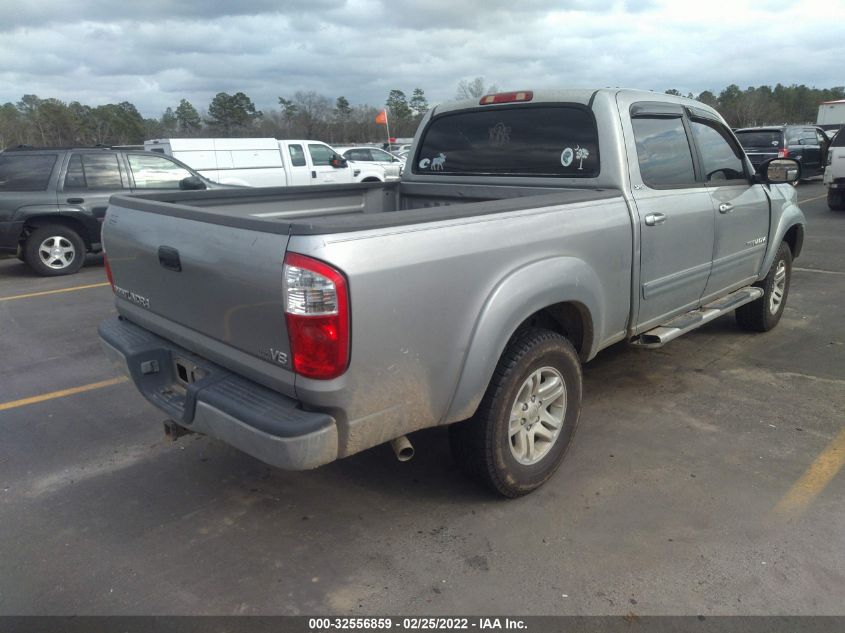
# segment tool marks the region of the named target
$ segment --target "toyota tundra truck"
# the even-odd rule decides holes
[[[112,197],[102,235],[118,314],[98,329],[107,355],[128,373],[138,390],[167,416],[172,433],[204,433],[282,469],[311,469],[390,441],[402,459],[413,451],[407,434],[429,427],[448,426],[453,455],[465,471],[504,497],[532,492],[556,471],[573,439],[582,402],[582,364],[620,341],[651,350],[732,310],[741,328],[764,333],[777,325],[787,300],[793,260],[801,253],[805,221],[791,184],[802,176],[798,162],[778,157],[753,168],[730,129],[714,109],[691,99],[639,91],[602,89],[510,92],[436,106],[422,120],[401,182],[223,191],[193,191]]]

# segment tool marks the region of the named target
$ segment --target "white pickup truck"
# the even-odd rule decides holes
[[[823,182],[827,189],[827,205],[832,210],[845,210],[845,132],[841,129],[833,138],[828,152],[827,161],[823,177]]]
[[[180,160],[211,180],[223,184],[259,187],[274,186],[300,186],[330,184],[346,184],[362,182],[385,182],[385,170],[377,164],[348,161],[342,159],[334,148],[320,141],[308,140],[277,140],[273,138],[195,138],[191,139],[156,139],[145,141],[144,146],[145,150],[170,156]]]

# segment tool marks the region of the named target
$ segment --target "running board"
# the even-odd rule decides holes
[[[631,344],[638,347],[650,349],[658,348],[686,333],[699,327],[739,307],[759,298],[764,294],[763,289],[757,287],[749,286],[736,291],[698,309],[679,316],[663,325],[645,332],[634,339]]]

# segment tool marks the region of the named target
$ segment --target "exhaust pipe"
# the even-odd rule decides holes
[[[393,439],[390,443],[397,459],[401,462],[406,462],[412,459],[414,455],[414,449],[407,436],[403,436]]]

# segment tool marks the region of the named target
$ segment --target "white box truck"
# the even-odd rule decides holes
[[[190,139],[155,139],[144,141],[145,150],[174,157],[195,169],[209,179],[218,183],[259,187],[278,186],[303,186],[315,184],[324,184],[385,181],[384,169],[376,164],[359,163],[345,160],[330,146],[319,141],[307,140],[279,140],[272,138],[194,138]]]
[[[822,102],[819,107],[816,124],[824,130],[830,136],[845,125],[845,99]]]

